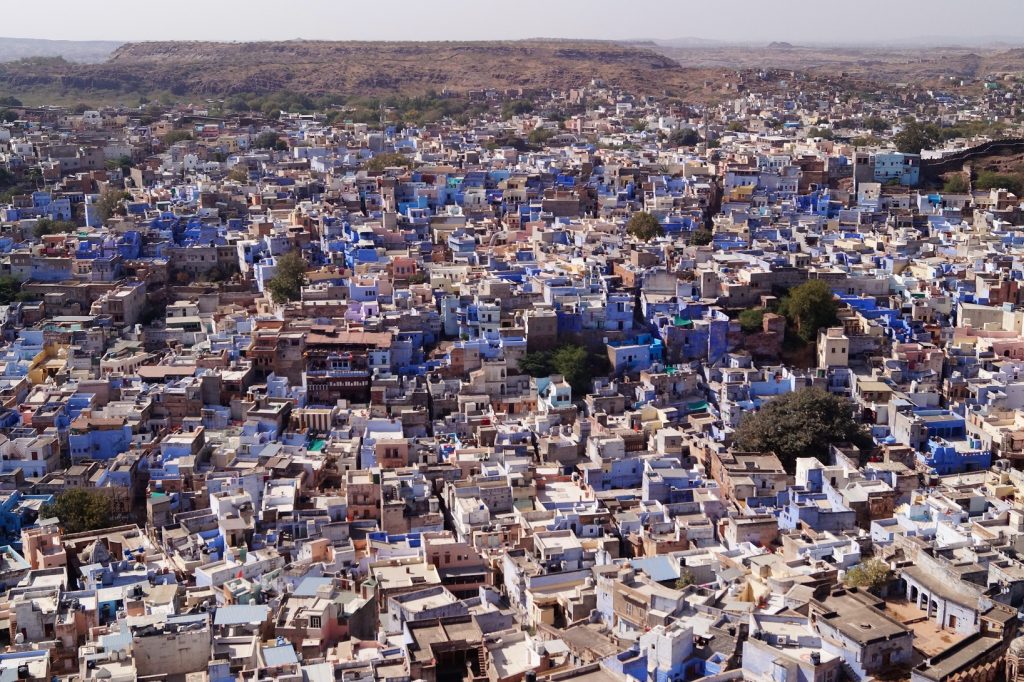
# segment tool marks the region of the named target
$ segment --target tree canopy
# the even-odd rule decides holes
[[[693,146],[699,144],[702,138],[696,129],[689,128],[679,129],[672,132],[668,139],[668,143],[673,146]]]
[[[990,189],[1006,189],[1013,193],[1019,197],[1024,189],[1024,184],[1020,175],[1008,173],[1000,173],[988,170],[984,170],[978,173],[977,179],[974,184],[977,189],[985,190]]]
[[[383,171],[387,168],[392,167],[408,167],[410,163],[409,159],[401,153],[385,153],[374,156],[367,164],[367,169],[371,171],[378,172]]]
[[[173,130],[162,136],[162,141],[165,146],[171,146],[177,142],[194,139],[191,132],[184,130]]]
[[[873,442],[869,433],[853,416],[854,406],[849,400],[817,388],[804,388],[767,401],[758,412],[747,413],[734,434],[735,445],[740,450],[758,452],[772,451],[779,457],[787,471],[794,472],[797,458],[815,457],[822,461],[827,461],[830,444],[849,443],[863,449],[872,448]]]
[[[741,311],[737,317],[743,331],[748,334],[762,331],[763,327],[764,310],[759,308],[752,308]]]
[[[592,390],[593,369],[588,352],[584,348],[579,346],[570,345],[561,347],[554,352],[551,359],[552,366],[557,374],[561,374],[570,385],[577,396],[581,397]]]
[[[935,145],[939,140],[938,136],[931,126],[922,125],[916,121],[910,121],[905,124],[901,131],[894,136],[893,140],[898,150],[903,153],[918,154],[924,149]]]
[[[102,220],[107,220],[116,214],[125,215],[126,211],[122,205],[123,201],[131,196],[127,192],[109,189],[101,194],[95,205],[98,213]]]
[[[692,245],[699,246],[708,245],[712,243],[714,236],[711,230],[703,228],[691,232],[689,243]]]
[[[890,566],[883,561],[878,559],[869,559],[854,566],[847,572],[844,581],[847,586],[863,588],[870,590],[878,589],[887,583],[891,575]]]
[[[79,488],[66,490],[58,495],[52,504],[44,505],[40,512],[41,517],[54,517],[58,518],[65,533],[70,534],[106,528],[112,524],[112,510],[109,498],[101,492]]]
[[[799,336],[806,342],[814,342],[819,328],[831,326],[837,323],[837,306],[831,289],[825,280],[814,279],[792,288],[781,303],[780,310],[797,329]]]
[[[301,293],[301,289],[306,280],[307,263],[297,250],[291,250],[277,258],[275,274],[267,283],[266,288],[275,304],[298,299]]]
[[[633,214],[627,223],[626,228],[627,234],[644,241],[648,241],[654,238],[664,236],[664,230],[661,225],[655,217],[649,213],[641,211]]]
[[[881,117],[876,115],[872,115],[865,118],[862,123],[863,127],[877,134],[882,133],[889,129],[890,125],[886,120]]]
[[[582,396],[590,392],[595,374],[606,368],[607,360],[600,356],[593,355],[580,345],[567,344],[550,351],[537,351],[525,354],[518,362],[519,371],[534,377],[545,377],[559,373],[570,384],[575,395]]]
[[[129,175],[133,162],[130,156],[122,155],[116,159],[108,159],[105,164],[108,170],[113,170],[120,169],[123,175]]]
[[[74,231],[77,227],[73,221],[55,220],[48,218],[39,218],[36,222],[32,229],[34,238],[39,239],[50,234],[57,234],[66,233]]]
[[[691,585],[695,584],[696,578],[694,574],[687,568],[683,568],[680,572],[680,577],[675,581],[674,586],[676,590],[682,590]]]
[[[502,108],[502,118],[509,119],[516,115],[521,115],[530,113],[534,110],[534,106],[532,102],[528,100],[516,100],[504,104]]]
[[[249,172],[247,167],[241,164],[236,164],[229,172],[227,176],[229,179],[241,183],[245,183],[249,181]]]
[[[288,143],[281,139],[278,133],[270,131],[258,135],[253,139],[252,147],[258,149],[272,149],[285,152],[288,148]]]
[[[531,144],[538,145],[546,142],[556,135],[555,131],[545,128],[537,128],[529,132],[528,140]]]
[[[9,304],[17,299],[19,293],[21,288],[21,281],[11,275],[0,276],[0,304],[5,305]]]
[[[944,184],[943,188],[943,192],[950,193],[966,193],[968,190],[968,184],[963,174],[957,173],[949,177]]]

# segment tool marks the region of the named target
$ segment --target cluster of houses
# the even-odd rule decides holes
[[[1024,418],[1024,208],[1012,188],[964,189],[942,192],[927,173],[985,140],[963,139],[918,155],[891,144],[909,114],[950,124],[1017,119],[1018,84],[1002,80],[975,97],[904,88],[860,98],[794,74],[746,71],[714,92],[720,104],[693,106],[610,91],[599,83],[565,93],[471,93],[481,116],[412,126],[312,114],[216,115],[204,106],[87,111],[16,107],[0,136],[0,281],[0,679],[412,682],[651,681],[1023,680],[1018,614],[1024,602]],[[811,389],[841,396],[874,445],[868,449],[841,442],[795,463],[733,445],[742,421],[779,396]],[[779,305],[789,292],[812,281],[825,281],[837,308],[836,320],[807,337]],[[61,503],[80,490],[105,522]],[[661,229],[639,236],[629,227],[640,213],[652,216]],[[867,147],[842,133],[872,130]]]

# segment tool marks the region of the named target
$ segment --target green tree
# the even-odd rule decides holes
[[[887,563],[878,559],[869,559],[852,567],[846,574],[844,582],[847,586],[875,590],[885,585],[891,577],[891,570]]]
[[[741,422],[734,435],[735,446],[742,451],[761,452],[774,451],[788,472],[794,472],[797,458],[815,457],[823,461],[827,460],[830,445],[836,443],[851,443],[860,448],[867,449],[872,447],[873,442],[867,430],[853,418],[854,406],[851,401],[818,388],[804,388],[769,400],[756,412],[748,413]]]
[[[147,102],[145,107],[140,114],[140,122],[144,125],[150,125],[160,119],[163,113],[163,106],[156,102]]]
[[[939,141],[933,126],[923,125],[916,121],[912,120],[905,123],[902,129],[892,138],[899,152],[910,154],[920,154],[922,150],[933,146]]]
[[[696,579],[693,573],[688,568],[682,568],[680,572],[680,577],[675,581],[674,586],[676,590],[682,590],[691,585],[696,584]]]
[[[249,111],[250,107],[247,101],[243,98],[239,96],[235,96],[228,99],[227,100],[224,105],[225,109],[233,111]]]
[[[890,128],[890,124],[884,119],[878,116],[874,115],[864,119],[863,123],[863,127],[877,134],[883,133]]]
[[[797,329],[800,338],[809,343],[816,340],[817,333],[820,328],[834,325],[837,321],[837,306],[831,289],[825,280],[814,279],[792,288],[782,302],[780,310]]]
[[[367,164],[367,169],[374,172],[381,172],[388,168],[395,167],[403,167],[407,168],[411,165],[409,159],[401,153],[382,153],[374,156]]]
[[[0,304],[5,305],[9,304],[17,299],[19,293],[21,288],[21,281],[11,275],[0,276]]]
[[[112,524],[112,510],[109,498],[101,492],[80,488],[66,490],[57,495],[53,503],[44,505],[40,512],[41,518],[57,517],[65,533],[71,534],[107,528]]]
[[[518,362],[519,371],[533,377],[547,377],[553,374],[559,374],[570,384],[575,395],[582,396],[592,391],[593,377],[608,370],[608,360],[603,356],[592,354],[582,346],[567,344],[550,351],[536,351],[525,354]]]
[[[241,164],[237,164],[231,169],[227,175],[228,179],[241,183],[249,182],[249,175],[248,168]]]
[[[0,121],[7,123],[12,123],[18,120],[19,117],[17,113],[9,109],[5,109],[0,112]]]
[[[742,132],[746,131],[746,125],[739,121],[732,121],[727,125],[726,130],[732,132]]]
[[[307,263],[298,251],[294,249],[277,258],[274,277],[267,282],[266,288],[275,304],[298,299],[301,293],[301,288],[306,282]]]
[[[661,225],[655,217],[649,213],[641,211],[633,214],[627,223],[626,228],[626,233],[643,241],[649,241],[654,238],[664,236],[664,230]]]
[[[74,231],[77,227],[73,221],[54,220],[47,218],[42,218],[37,220],[33,228],[33,235],[37,240],[41,240],[45,235],[66,233]]]
[[[527,352],[518,362],[519,371],[530,376],[537,378],[550,376],[553,372],[551,362],[551,356],[550,352],[544,351]]]
[[[855,147],[870,147],[882,145],[882,141],[880,138],[873,136],[858,136],[851,139],[851,144]]]
[[[962,173],[956,173],[949,177],[944,184],[942,191],[946,193],[957,193],[955,194],[966,193],[968,190],[968,184]]]
[[[982,190],[997,189],[1006,189],[1020,197],[1024,184],[1021,180],[1021,176],[1014,174],[1008,174],[985,170],[980,172],[975,183],[975,187]]]
[[[551,356],[551,365],[554,373],[562,375],[565,381],[569,383],[575,395],[581,397],[592,390],[593,368],[590,355],[584,347],[573,345],[565,345],[555,350]]]
[[[166,304],[161,305],[157,304],[147,304],[144,308],[139,318],[139,322],[145,327],[147,327],[158,320],[164,320],[166,316]]]
[[[193,135],[190,131],[184,130],[172,130],[163,136],[161,139],[164,145],[169,147],[179,142],[193,139]]]
[[[700,143],[702,138],[696,129],[689,128],[684,129],[676,129],[668,138],[668,143],[672,146],[694,146]]]
[[[528,141],[532,144],[536,145],[545,143],[555,135],[554,131],[544,128],[538,128],[531,131],[528,136]]]
[[[272,149],[285,152],[288,148],[287,142],[281,139],[278,133],[270,131],[259,134],[253,141],[252,147],[258,149]]]
[[[130,172],[133,162],[131,158],[125,154],[116,159],[108,159],[105,164],[108,170],[113,170],[120,169],[123,175],[127,176]]]
[[[755,333],[763,330],[763,326],[764,310],[760,308],[752,308],[741,311],[737,318],[741,326],[742,330],[746,333]]]
[[[96,209],[101,219],[105,221],[109,219],[116,214],[123,215],[127,215],[122,202],[131,196],[127,192],[109,189],[102,193],[96,203]]]
[[[709,230],[702,228],[692,232],[690,236],[689,243],[696,246],[703,246],[711,244],[713,240],[713,233]]]
[[[519,100],[515,101],[509,102],[502,106],[502,118],[507,120],[516,115],[521,115],[530,113],[534,110],[534,106],[531,102],[524,100]]]

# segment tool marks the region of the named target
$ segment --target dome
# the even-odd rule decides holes
[[[1012,640],[1008,649],[1008,653],[1019,658],[1024,657],[1024,636],[1020,636]]]

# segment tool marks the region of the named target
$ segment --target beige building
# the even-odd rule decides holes
[[[848,337],[842,327],[832,327],[819,333],[817,348],[818,361],[816,365],[820,368],[839,367],[848,367],[850,342]]]

